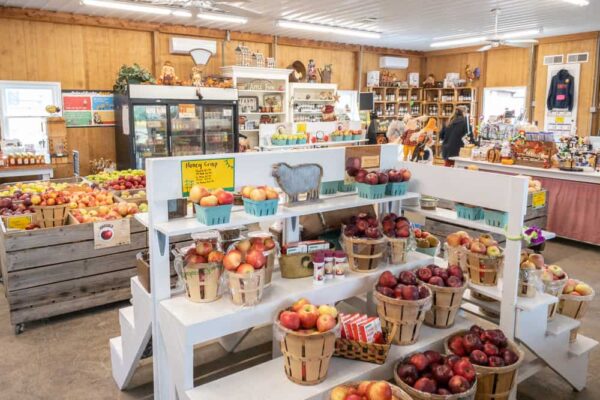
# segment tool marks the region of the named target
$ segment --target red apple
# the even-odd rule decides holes
[[[394,289],[388,287],[378,286],[376,289],[378,292],[387,297],[393,298],[397,297],[395,295]]]
[[[384,271],[380,276],[378,281],[378,285],[393,288],[397,285],[397,280],[395,276],[389,271]]]
[[[284,311],[280,314],[279,319],[281,325],[288,329],[293,330],[298,330],[300,326],[300,319],[298,313],[297,313],[293,311]]]
[[[379,179],[377,173],[373,172],[369,172],[365,177],[364,183],[371,185],[376,185],[379,183]]]
[[[492,367],[502,367],[506,365],[503,358],[498,356],[491,356],[488,358],[489,366]]]
[[[403,181],[409,181],[411,179],[411,175],[410,171],[409,171],[405,169],[404,171],[403,169]]]
[[[356,182],[361,183],[365,183],[365,179],[369,172],[363,169],[361,169],[356,173],[355,180]]]
[[[234,195],[230,192],[226,191],[220,191],[216,196],[218,200],[218,204],[221,205],[226,205],[233,204],[234,199]]]
[[[465,392],[469,390],[471,386],[470,382],[464,377],[459,375],[454,375],[448,382],[448,386],[450,390],[453,394],[461,393]]]
[[[367,238],[376,239],[380,237],[382,235],[377,227],[369,227],[365,230],[365,234]]]
[[[392,390],[389,383],[384,381],[378,381],[370,384],[367,388],[366,395],[367,399],[372,400],[392,400]]]
[[[224,254],[222,252],[213,250],[208,254],[207,259],[208,262],[213,262],[220,263],[222,262],[224,258]]]
[[[448,365],[444,364],[438,364],[433,366],[432,371],[433,378],[439,383],[446,384],[453,376],[452,368]]]
[[[470,360],[473,364],[485,366],[489,364],[488,360],[488,356],[481,350],[476,349],[471,352],[469,358]]]
[[[246,258],[246,262],[252,265],[255,269],[259,269],[265,266],[266,262],[266,258],[263,253],[262,251],[256,250],[251,250],[247,253]]]
[[[316,325],[318,332],[326,332],[332,329],[336,326],[337,322],[335,318],[332,315],[328,314],[320,314],[316,322]]]
[[[414,389],[427,393],[435,393],[437,389],[437,386],[434,380],[426,377],[422,377],[415,382]]]
[[[446,286],[443,279],[439,276],[434,276],[432,277],[431,277],[428,283],[432,285],[443,287],[445,287]]]
[[[300,322],[303,329],[311,329],[315,327],[319,315],[317,307],[311,304],[305,304],[298,313],[300,318]]]
[[[447,270],[449,275],[450,276],[454,276],[460,278],[462,281],[463,276],[463,272],[460,266],[454,265],[453,266],[449,266]]]
[[[428,350],[424,352],[424,354],[427,358],[429,361],[430,365],[437,364],[442,362],[442,356],[439,352],[431,350]]]
[[[488,355],[488,357],[494,356],[498,356],[499,354],[499,350],[497,346],[492,343],[488,342],[485,342],[483,346],[483,350],[486,355]]]
[[[420,268],[417,272],[417,276],[421,281],[425,282],[429,282],[432,276],[432,272],[430,269],[423,267],[425,268]]]
[[[517,354],[511,350],[509,349],[503,349],[500,353],[504,361],[505,365],[511,365],[517,362],[519,358]]]
[[[310,304],[309,300],[306,299],[306,298],[302,298],[298,300],[291,306],[292,311],[298,312],[299,311],[307,304]]]
[[[271,238],[265,238],[264,243],[265,250],[270,250],[276,247],[276,245],[275,241]]]
[[[453,370],[454,374],[462,376],[468,380],[469,382],[473,382],[475,380],[476,374],[474,367],[467,357],[463,357],[454,363]]]
[[[450,354],[446,356],[445,364],[449,365],[452,369],[456,362],[460,360],[460,357],[454,354]]]
[[[399,282],[405,285],[416,285],[417,283],[416,279],[416,275],[411,271],[401,271],[399,275]]]
[[[262,239],[260,240],[254,241],[251,246],[252,251],[253,250],[256,250],[262,252],[266,251],[265,250],[265,245]]]
[[[406,285],[402,287],[402,299],[405,300],[418,300],[419,298],[419,291],[417,286],[413,285]]]
[[[471,252],[481,254],[486,254],[487,250],[486,246],[482,243],[477,241],[475,241],[471,243],[470,250]]]
[[[464,342],[462,337],[457,335],[451,338],[448,343],[448,348],[449,346],[450,351],[456,355],[461,357],[466,355],[467,353],[464,346]]]
[[[388,183],[389,179],[389,178],[387,174],[383,172],[380,172],[376,175],[378,175],[378,180],[379,184],[384,184]]]
[[[453,287],[458,288],[463,286],[463,282],[462,279],[455,276],[449,276],[447,280],[446,281],[446,285],[450,287]]]
[[[212,243],[203,241],[201,241],[196,244],[196,252],[198,255],[207,256],[212,250],[213,252],[213,247]]]
[[[422,353],[414,353],[409,359],[409,363],[415,366],[418,372],[422,372],[426,370],[429,365],[429,359]]]
[[[448,235],[447,236],[446,241],[450,247],[456,247],[460,245],[461,237],[456,233],[452,233]]]
[[[475,350],[482,350],[483,346],[482,342],[479,337],[475,334],[471,333],[468,333],[463,336],[463,339],[464,347],[467,353],[471,353]]]
[[[443,388],[438,388],[437,392],[435,392],[439,395],[447,396],[453,394],[448,389],[441,387]]]
[[[400,182],[403,180],[403,176],[401,172],[393,169],[388,171],[388,175],[390,183],[391,182]]]
[[[430,292],[428,288],[424,286],[419,286],[419,299],[423,299],[428,297],[429,295],[430,297]]]
[[[236,269],[236,273],[241,274],[249,274],[254,273],[254,267],[251,265],[247,263],[243,263],[239,265],[240,266]]]
[[[224,256],[223,261],[223,265],[226,270],[233,271],[237,269],[241,263],[242,261],[242,255],[240,251],[236,250],[231,250]]]
[[[408,363],[398,365],[397,374],[401,380],[412,387],[418,378],[418,371],[414,364]]]

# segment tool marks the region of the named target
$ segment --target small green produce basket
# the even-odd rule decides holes
[[[297,139],[287,139],[287,145],[293,145],[297,144]]]
[[[474,221],[483,219],[484,217],[483,209],[480,207],[475,207],[462,204],[456,202],[455,209],[456,207],[457,217],[461,218]]]
[[[400,196],[406,194],[408,187],[408,182],[388,182],[386,185],[386,195],[393,196]]]
[[[320,194],[327,195],[331,195],[336,193],[338,189],[339,183],[341,181],[332,181],[328,182],[321,182],[320,187]]]
[[[369,199],[379,199],[385,197],[386,188],[387,184],[370,185],[363,183],[357,183],[356,185],[358,189],[358,193],[359,197]]]
[[[352,138],[352,140],[357,141],[357,140],[361,140],[362,139],[362,135],[353,135]]]
[[[340,181],[339,184],[338,188],[338,192],[346,193],[348,192],[352,192],[356,190],[356,183],[345,184],[344,181]]]
[[[508,214],[504,212],[488,209],[484,209],[483,212],[484,216],[484,220],[486,224],[491,226],[503,228],[507,225],[508,221]]]
[[[272,145],[283,146],[281,145],[286,145],[286,143],[287,143],[285,139],[271,139]]]
[[[255,201],[245,198],[243,199],[244,205],[244,209],[246,213],[251,215],[260,217],[263,216],[267,216],[276,214],[278,206],[278,199],[267,200],[261,201]]]
[[[300,144],[305,144],[307,143],[307,139],[305,138],[301,138],[303,139],[297,139],[297,143]]]
[[[331,140],[335,142],[343,141],[343,135],[333,135],[335,136],[331,136]]]
[[[417,246],[415,250],[420,253],[428,255],[435,258],[438,253],[440,246],[438,245],[439,246],[425,248]]]
[[[194,204],[196,217],[199,222],[206,225],[213,225],[229,223],[230,219],[231,212],[233,205],[225,205],[210,207],[203,207],[198,204]]]

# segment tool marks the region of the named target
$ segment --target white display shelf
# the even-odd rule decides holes
[[[332,103],[336,101],[334,100],[315,99],[314,100],[306,99],[305,99],[294,99],[293,102],[296,103]]]
[[[260,130],[258,129],[245,129],[243,130],[239,130],[239,133],[253,132],[257,132]]]
[[[286,113],[284,112],[241,112],[240,115],[286,115]]]
[[[539,307],[551,305],[558,302],[558,298],[549,294],[537,292],[535,297],[531,298],[523,297],[517,297],[517,308],[522,310],[529,311]],[[499,278],[497,286],[487,286],[477,285],[471,282],[468,283],[469,288],[498,301],[502,301],[503,282],[501,278]]]
[[[389,266],[381,266],[371,273],[360,273],[349,271],[344,279],[335,279],[326,281],[323,285],[314,285],[311,278],[287,279],[281,278],[279,273],[274,273],[271,286],[265,289],[261,302],[253,307],[246,307],[233,304],[229,296],[224,296],[215,302],[207,303],[195,303],[190,301],[184,296],[179,296],[164,300],[160,304],[160,314],[164,313],[165,321],[170,320],[177,321],[177,326],[185,332],[186,344],[191,345],[215,339],[228,334],[264,324],[272,323],[277,312],[289,306],[302,297],[306,297],[314,304],[333,304],[338,301],[353,297],[357,295],[372,291],[381,272],[385,270],[390,270],[396,273],[430,264],[434,260],[430,257],[416,252],[410,252],[407,257],[407,262],[401,265]]]
[[[402,196],[391,196],[373,200],[361,198],[355,193],[340,195],[321,195],[321,202],[289,207],[279,204],[278,212],[274,215],[261,217],[251,216],[240,209],[232,211],[229,223],[209,226],[202,224],[197,221],[195,217],[189,217],[176,219],[166,222],[156,224],[156,229],[160,232],[167,236],[183,235],[213,229],[224,229],[260,222],[272,221],[324,212],[370,205],[404,200],[417,198],[420,196],[415,193],[408,193]],[[143,223],[148,219],[139,217],[138,220]]]
[[[261,90],[243,89],[238,89],[238,92],[241,93],[285,93],[285,91],[283,90]]]
[[[414,345],[400,346],[393,345],[389,352],[386,362],[381,365],[335,357],[331,359],[327,376],[324,382],[311,386],[303,386],[294,383],[287,378],[284,371],[284,359],[280,357],[257,366],[249,370],[245,370],[197,387],[186,392],[187,399],[193,400],[215,400],[243,398],[249,400],[290,400],[323,399],[328,398],[327,393],[336,386],[352,381],[389,379],[394,365],[398,360],[414,352],[426,350],[438,346],[448,336],[460,330],[468,329],[472,322],[458,315],[455,324],[449,329],[435,329],[424,325],[421,329],[418,340]],[[246,391],[245,388],[254,388]]]
[[[548,321],[547,328],[547,335],[558,336],[563,333],[571,330],[576,328],[580,326],[580,321],[574,319],[560,314],[556,314],[553,319]]]
[[[325,147],[337,145],[352,144],[357,144],[362,143],[367,141],[367,139],[361,139],[357,140],[333,141],[301,144],[293,145],[273,145],[261,146],[261,148],[268,150],[282,150],[286,149],[320,147]]]

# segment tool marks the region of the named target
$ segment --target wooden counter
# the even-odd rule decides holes
[[[4,167],[0,168],[0,178],[28,177],[31,176],[40,176],[43,180],[47,180],[53,178],[53,170],[52,165],[46,164],[30,165],[8,167]]]

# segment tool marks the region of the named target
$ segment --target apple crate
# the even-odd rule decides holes
[[[385,194],[389,196],[400,196],[405,195],[408,189],[408,182],[388,182],[386,185],[386,189]]]
[[[203,207],[197,204],[194,204],[196,219],[201,223],[207,225],[213,225],[224,224],[229,223],[232,209],[233,205],[232,204],[210,207]]]
[[[496,367],[482,366],[474,364],[473,365],[477,374],[477,387],[475,399],[480,400],[509,400],[512,389],[517,385],[517,379],[518,369],[524,360],[525,354],[515,342],[508,340],[508,348],[517,354],[519,358],[515,363],[508,366],[500,367]],[[447,353],[452,354],[448,345],[450,338],[456,335],[463,336],[469,331],[463,330],[450,335],[444,342],[444,346]]]
[[[538,283],[540,282],[541,270],[535,270],[519,269],[518,297],[523,297],[532,298],[536,296]]]
[[[68,212],[68,204],[62,204],[64,205],[48,206],[37,206],[33,207],[34,209],[36,219],[41,228],[48,228],[64,226],[67,221],[69,213]]]
[[[415,343],[418,339],[420,329],[425,317],[426,312],[432,307],[432,294],[424,299],[414,300],[406,300],[391,298],[384,295],[374,289],[374,296],[377,302],[377,311],[382,324],[382,328],[392,333],[395,328],[397,333],[392,338],[394,344],[401,345],[409,345]]]
[[[564,288],[565,284],[567,284],[568,276],[565,272],[565,278],[560,280],[546,281],[542,281],[544,292],[551,295],[556,297],[560,297]],[[549,305],[548,306],[548,320],[552,320],[555,316],[558,310],[558,303],[554,303]]]
[[[475,253],[467,249],[463,249],[466,255],[467,276],[470,281],[475,284],[485,286],[496,286],[501,269],[504,263],[504,254],[494,257],[483,254]]]
[[[327,375],[330,361],[335,349],[336,333],[339,327],[339,321],[335,328],[323,333],[318,332],[310,334],[306,334],[290,330],[284,327],[277,320],[276,324],[283,337],[280,343],[283,356],[285,373],[289,380],[300,385],[315,385],[324,381]]]
[[[277,213],[279,199],[275,199],[260,201],[255,201],[245,198],[243,200],[245,213],[259,217],[273,215]]]
[[[463,295],[467,287],[466,279],[462,286],[457,288],[453,287],[443,287],[426,283],[419,280],[419,282],[426,286],[431,292],[433,296],[432,306],[430,310],[426,312],[424,323],[429,326],[436,328],[448,328],[455,324],[455,318],[461,306]]]
[[[393,400],[412,400],[412,397],[410,396],[404,391],[399,387],[388,382],[392,392]],[[346,387],[358,388],[358,387],[361,382],[351,382],[340,385]],[[335,390],[335,388],[334,388],[331,393],[333,394],[333,390]],[[332,399],[334,398],[330,396],[331,400]],[[336,400],[339,397],[335,397]]]
[[[321,182],[320,187],[320,194],[325,195],[331,195],[336,194],[339,186],[340,181],[331,181],[329,182]]]
[[[226,279],[231,297],[233,303],[237,305],[249,306],[253,306],[261,302],[265,285],[265,267],[248,274],[240,274],[228,271],[226,275]]]
[[[456,203],[455,206],[458,218],[461,218],[473,221],[480,220],[484,218],[484,213],[482,208],[480,207],[468,205],[466,204]]]
[[[477,377],[469,390],[462,393],[447,395],[442,395],[431,393],[422,392],[405,383],[397,373],[398,367],[407,361],[413,355],[411,354],[395,363],[393,370],[394,372],[394,380],[401,389],[407,394],[407,398],[419,400],[471,400],[475,399],[477,388]]]
[[[346,193],[350,192],[354,192],[356,189],[356,183],[345,184],[344,181],[339,181],[338,192]]]
[[[485,224],[496,227],[503,228],[507,225],[508,221],[508,214],[505,212],[495,210],[487,209],[483,209],[484,217]]]
[[[558,313],[577,320],[581,320],[587,313],[589,306],[595,295],[595,293],[592,288],[592,293],[586,296],[566,294],[562,294],[559,299],[558,308]],[[576,342],[579,328],[578,327],[571,330],[570,337],[570,343]]]
[[[406,262],[406,257],[409,250],[409,246],[411,239],[410,237],[406,238],[400,238],[386,237],[389,244],[388,247],[389,263],[397,265],[398,264],[402,264]]]
[[[369,362],[377,364],[384,364],[387,358],[393,339],[397,333],[398,328],[395,324],[391,332],[384,332],[386,343],[366,343],[346,338],[337,338],[335,344],[335,349],[334,356],[354,360]]]
[[[356,183],[358,190],[358,196],[362,198],[369,199],[380,199],[385,197],[385,193],[387,184],[370,185],[363,183]]]
[[[387,239],[383,237],[378,239],[358,238],[343,235],[343,246],[348,258],[349,268],[356,272],[370,272],[378,268],[380,261],[382,261],[385,255],[387,246]]]

